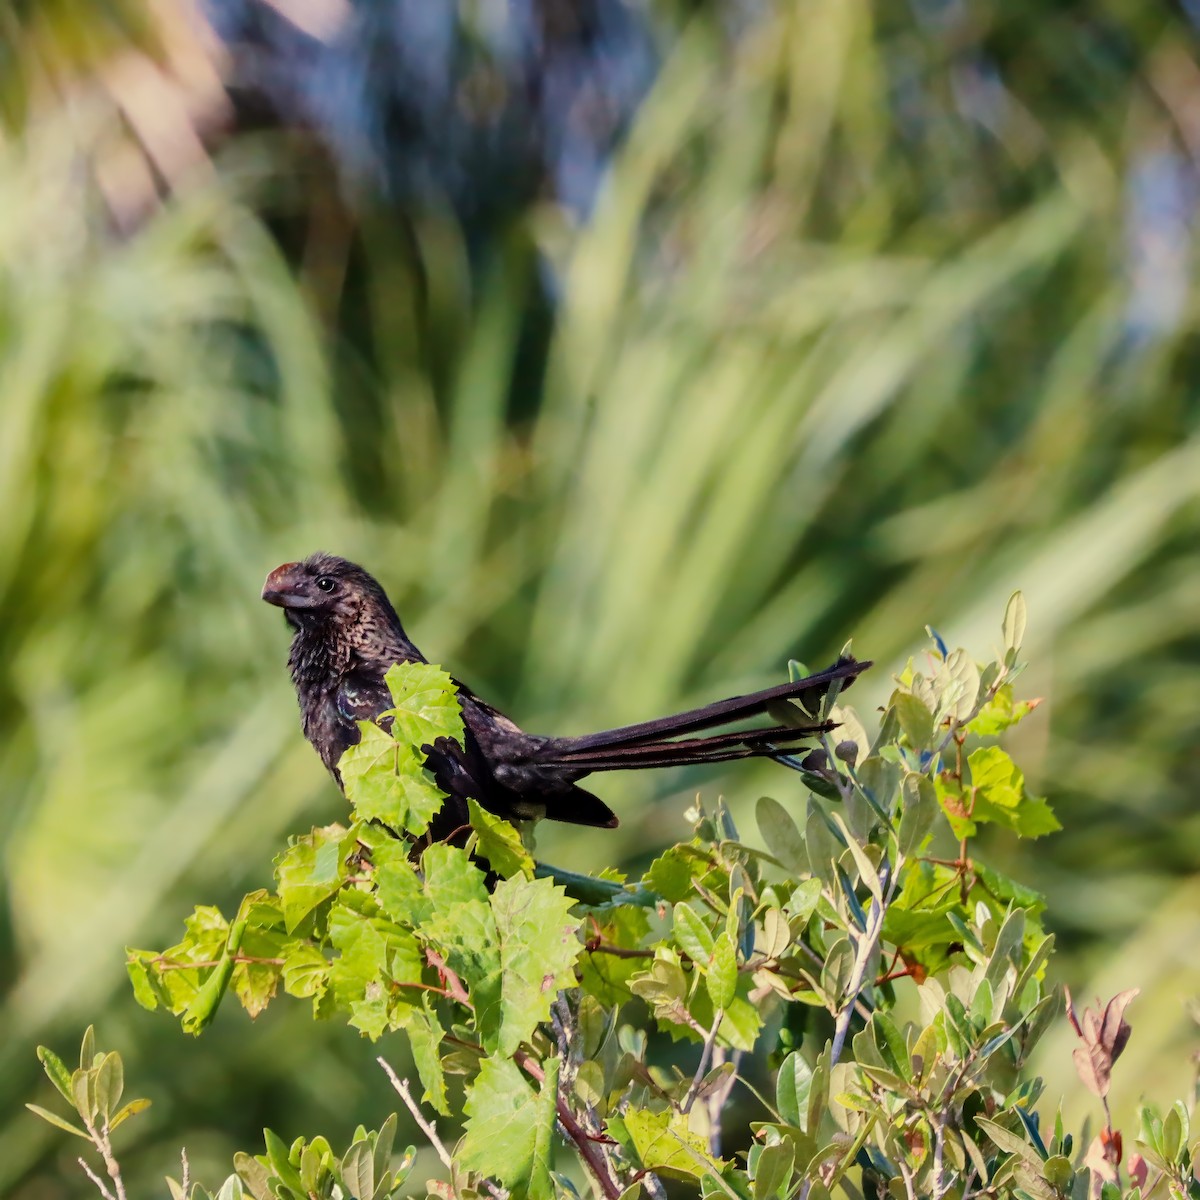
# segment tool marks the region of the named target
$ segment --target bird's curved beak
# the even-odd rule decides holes
[[[279,566],[268,574],[262,590],[261,597],[265,602],[283,608],[307,606],[308,598],[303,595],[298,587],[293,571],[299,564],[295,562],[289,562]]]

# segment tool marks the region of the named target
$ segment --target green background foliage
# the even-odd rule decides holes
[[[345,807],[301,736],[282,664],[287,633],[255,596],[267,569],[320,546],[362,561],[383,580],[419,645],[531,728],[575,733],[779,679],[788,656],[822,663],[847,639],[880,664],[854,703],[882,703],[928,620],[954,644],[983,648],[1014,585],[1030,600],[1028,695],[1045,699],[1020,732],[1019,761],[1067,828],[1033,845],[998,836],[990,861],[1049,894],[1048,920],[1073,956],[1062,967],[1085,998],[1138,985],[1137,1033],[1120,1067],[1130,1097],[1154,1080],[1186,1081],[1200,888],[1195,750],[1200,458],[1193,393],[1192,217],[1196,32],[1183,14],[1102,3],[1086,14],[1034,5],[888,6],[830,0],[770,3],[741,23],[703,6],[656,6],[664,62],[586,220],[538,203],[476,245],[437,204],[409,210],[342,198],[310,139],[249,133],[198,140],[219,115],[218,62],[183,24],[155,25],[141,1],[7,7],[0,170],[0,626],[0,1190],[38,1197],[87,1187],[60,1167],[61,1143],[19,1106],[36,1091],[35,1043],[69,1043],[94,1019],[155,1103],[125,1164],[134,1178],[158,1179],[185,1131],[194,1165],[212,1179],[264,1126],[349,1138],[363,1108],[394,1106],[354,1034],[323,1025],[301,1077],[286,1060],[308,1014],[270,1010],[255,1024],[224,1010],[200,1047],[130,1003],[120,947],[169,944],[198,896],[229,904],[270,880],[270,857],[286,834],[344,818]],[[567,865],[641,870],[677,833],[689,796],[726,794],[741,828],[779,771],[742,765],[722,775],[608,778],[602,791],[623,821],[611,835],[541,829],[538,853]],[[1066,1027],[1041,1044],[1050,1091],[1075,1091]],[[158,92],[106,65],[159,61]],[[553,318],[538,296],[552,276]]]

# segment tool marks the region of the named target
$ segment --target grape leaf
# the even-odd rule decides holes
[[[436,665],[424,663],[397,663],[388,669],[384,678],[395,706],[380,716],[393,718],[392,734],[397,741],[418,748],[445,736],[461,743],[463,736],[463,723],[456,685],[451,676]]]
[[[487,1058],[468,1092],[464,1107],[468,1120],[456,1157],[461,1167],[499,1180],[517,1195],[527,1196],[532,1200],[553,1200],[554,1192],[549,1173],[550,1132],[553,1126],[557,1085],[557,1058],[548,1058],[541,1095],[535,1092],[511,1058]]]

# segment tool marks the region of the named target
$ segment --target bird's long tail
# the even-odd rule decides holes
[[[872,663],[847,657],[825,670],[796,681],[741,696],[734,697],[671,716],[579,737],[549,738],[536,756],[538,763],[590,771],[666,767],[790,753],[798,746],[835,727],[835,722],[821,718],[822,703],[831,690],[845,688]],[[702,731],[765,715],[773,718],[774,724],[696,736]]]

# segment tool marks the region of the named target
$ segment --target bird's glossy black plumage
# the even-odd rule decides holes
[[[848,658],[806,679],[718,702],[680,714],[581,737],[538,736],[521,730],[512,720],[458,683],[466,734],[462,747],[444,739],[427,749],[429,768],[449,798],[430,831],[433,838],[447,837],[467,822],[467,797],[510,821],[540,817],[592,826],[615,827],[617,818],[606,805],[576,782],[593,771],[682,765],[785,754],[831,726],[809,717],[835,680],[847,687],[869,664]],[[283,564],[267,577],[262,599],[283,608],[293,631],[289,667],[297,693],[305,734],[340,785],[337,764],[343,752],[360,738],[357,721],[373,717],[393,706],[383,676],[395,662],[427,662],[410,640],[380,584],[361,567],[333,555],[315,554],[302,562]],[[763,715],[774,718],[770,725],[711,733],[702,732]]]

